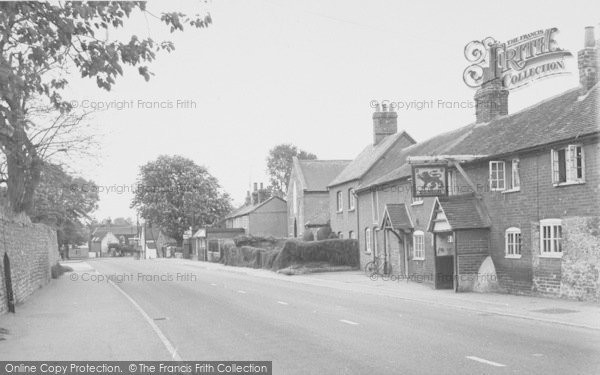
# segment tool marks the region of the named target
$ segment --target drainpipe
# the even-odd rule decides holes
[[[459,280],[458,276],[459,278],[458,272],[459,268],[458,267],[458,249],[457,232],[453,231],[454,248],[455,252],[454,269],[455,289],[455,294],[456,292],[457,294],[459,285],[458,286]]]

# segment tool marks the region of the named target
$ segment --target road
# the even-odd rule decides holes
[[[115,293],[137,306],[140,319],[155,327],[155,335],[172,357],[187,360],[273,360],[274,374],[413,374],[430,373],[463,374],[595,374],[600,370],[600,334],[596,331],[462,310],[361,292],[312,285],[203,268],[201,263],[177,263],[167,261],[139,261],[113,258],[89,262],[101,274],[123,278],[114,284],[123,293]]]

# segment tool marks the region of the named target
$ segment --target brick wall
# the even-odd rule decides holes
[[[358,181],[352,181],[347,183],[346,183],[330,188],[328,202],[329,200],[329,211],[330,223],[332,231],[336,233],[340,232],[344,233],[344,237],[347,238],[350,231],[358,232],[358,236],[357,239],[364,241],[364,233],[362,233],[362,238],[357,226],[357,209],[351,210],[348,209],[348,193],[349,189],[358,187]],[[343,203],[343,212],[337,212],[337,192],[342,191]],[[360,215],[363,215],[362,210]]]
[[[52,229],[42,224],[31,224],[28,218],[22,217],[10,219],[0,214],[0,314],[7,311],[6,287],[4,277],[3,260],[4,254],[8,254],[10,260],[12,287],[16,303],[22,303],[35,291],[48,283],[51,277],[50,267],[58,262],[59,256],[56,234]]]
[[[594,292],[583,292],[580,285],[574,289],[563,286],[564,264],[570,258],[567,254],[578,249],[579,245],[575,241],[565,242],[565,260],[540,257],[539,230],[539,220],[555,218],[565,220],[580,220],[597,216],[600,211],[600,203],[597,198],[600,194],[600,146],[597,140],[587,141],[583,146],[585,157],[585,183],[556,187],[552,185],[550,154],[550,148],[526,154],[516,154],[499,160],[505,160],[507,168],[507,184],[510,180],[510,159],[519,158],[519,165],[521,185],[519,192],[493,192],[489,190],[488,162],[467,166],[465,170],[476,186],[484,201],[492,222],[490,233],[490,252],[496,269],[499,285],[502,291],[517,294],[538,294],[546,296],[559,296],[588,299]],[[511,227],[520,228],[522,245],[520,258],[506,258],[505,253],[505,230]],[[583,278],[593,277],[596,268],[582,265],[585,262],[577,261],[568,269],[580,274],[585,271]],[[458,174],[458,183],[461,193],[472,191]],[[597,244],[598,237],[586,237],[587,242],[594,238]],[[570,228],[563,227],[563,231],[573,230],[573,223]],[[582,232],[578,232],[578,238],[582,237]]]

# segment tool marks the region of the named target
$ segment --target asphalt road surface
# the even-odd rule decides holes
[[[121,293],[115,294],[137,306],[139,319],[154,327],[155,336],[172,358],[187,360],[272,360],[274,374],[546,374],[600,374],[600,333],[596,331],[468,311],[355,291],[310,285],[237,273],[202,268],[202,263],[189,263],[108,258],[89,262],[102,275],[112,275]]]

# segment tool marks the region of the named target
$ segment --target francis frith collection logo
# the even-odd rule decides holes
[[[486,78],[484,68],[493,68],[493,64],[497,68],[492,70],[493,74],[491,78],[499,78],[505,89],[515,89],[526,85],[536,80],[555,75],[568,74],[565,65],[565,58],[573,56],[570,52],[559,47],[555,39],[558,29],[554,28],[542,29],[511,39],[504,43],[500,43],[492,37],[488,37],[480,41],[476,40],[469,43],[465,46],[464,53],[465,57],[471,64],[464,70],[463,80],[469,87],[478,88],[485,82]]]

